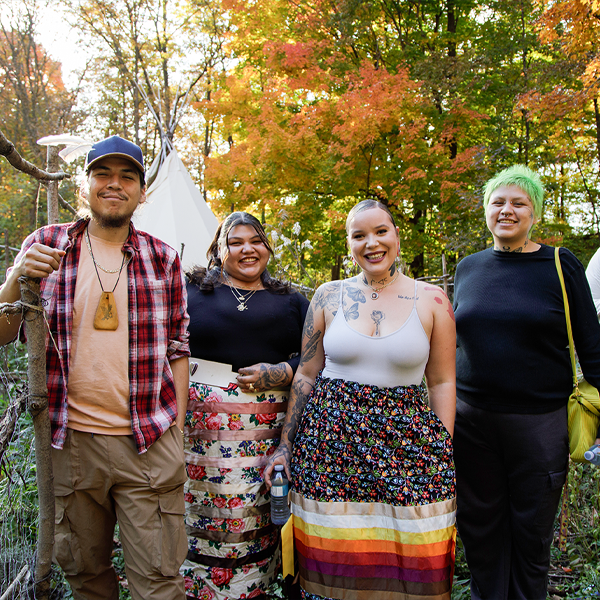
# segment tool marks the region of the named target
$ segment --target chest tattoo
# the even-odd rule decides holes
[[[385,319],[385,314],[381,311],[376,310],[371,313],[371,317],[375,324],[375,330],[374,337],[379,337],[380,335],[380,325],[381,321]]]

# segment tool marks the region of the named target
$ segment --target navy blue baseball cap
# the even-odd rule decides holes
[[[135,144],[116,135],[95,143],[87,155],[85,167],[86,173],[98,161],[107,157],[116,156],[128,159],[136,165],[141,172],[141,179],[143,185],[145,171],[142,151],[140,147]]]

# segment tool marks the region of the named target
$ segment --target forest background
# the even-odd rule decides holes
[[[345,249],[344,222],[349,206],[366,197],[386,202],[399,221],[404,262],[412,276],[441,275],[443,253],[451,273],[462,256],[483,249],[489,242],[481,204],[481,188],[486,179],[509,164],[522,163],[540,171],[547,190],[544,215],[534,234],[538,240],[568,246],[585,264],[600,242],[599,176],[600,172],[600,3],[596,0],[501,0],[485,2],[458,0],[65,0],[44,5],[42,0],[0,0],[0,128],[26,159],[44,167],[46,149],[36,143],[41,136],[68,132],[94,140],[118,133],[142,146],[149,165],[165,137],[170,138],[215,214],[221,218],[231,210],[249,210],[278,231],[281,250],[301,227],[303,240],[287,258],[290,277],[314,284],[340,276]],[[9,246],[18,247],[24,236],[45,222],[45,206],[38,182],[0,162],[0,230]],[[64,78],[60,64],[38,40],[47,27],[58,27],[60,34],[78,40],[83,69]],[[77,183],[75,176],[61,184],[61,197],[74,206]],[[61,168],[74,174],[82,169],[82,160]],[[62,208],[61,220],[71,220],[70,210]],[[47,20],[48,10],[56,12],[58,19]]]

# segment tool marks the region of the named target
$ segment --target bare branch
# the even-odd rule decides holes
[[[7,139],[0,129],[0,155],[5,157],[14,168],[31,176],[40,181],[52,181],[63,180],[70,177],[70,175],[61,171],[53,173],[49,173],[40,169],[31,163],[22,158],[15,148],[14,144]]]
[[[12,597],[12,594],[16,587],[24,578],[26,583],[29,578],[30,573],[29,568],[27,564],[25,564],[15,579],[1,596],[0,600],[8,600],[8,598]]]
[[[0,462],[1,462],[7,447],[13,436],[17,420],[26,408],[27,393],[22,390],[20,390],[17,396],[6,409],[0,421]]]
[[[59,193],[58,198],[59,202],[62,207],[68,211],[73,215],[77,215],[77,210],[71,206]]]
[[[7,315],[21,314],[23,311],[23,306],[20,301],[13,303],[0,303],[0,314]]]

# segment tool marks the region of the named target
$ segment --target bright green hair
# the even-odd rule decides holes
[[[487,209],[490,198],[494,191],[500,187],[514,185],[518,187],[526,193],[532,203],[535,217],[539,219],[542,215],[543,207],[544,189],[539,175],[534,171],[523,165],[515,165],[505,169],[492,178],[485,184],[483,201],[484,209]]]

